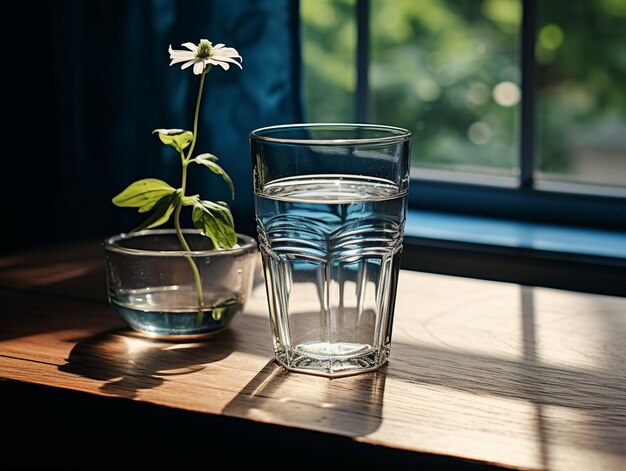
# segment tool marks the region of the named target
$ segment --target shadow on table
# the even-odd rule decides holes
[[[79,341],[72,349],[65,365],[58,367],[62,371],[105,382],[100,388],[102,392],[127,398],[134,398],[139,390],[158,387],[171,377],[192,373],[204,369],[206,364],[219,361],[227,357],[233,352],[232,343],[232,334],[228,331],[218,333],[211,337],[211,341],[186,343],[161,341],[142,337],[125,328],[121,328],[108,331]]]
[[[589,324],[598,326],[605,334],[591,336],[597,344],[597,356],[606,361],[596,367],[577,365],[572,358],[563,364],[542,355],[541,340],[548,342],[542,329],[565,329],[555,315],[551,315],[554,324],[546,322],[537,311],[533,287],[520,287],[518,319],[520,340],[520,357],[504,357],[479,351],[458,350],[443,342],[429,345],[416,338],[414,342],[393,341],[390,365],[374,373],[330,380],[286,371],[271,360],[226,407],[223,414],[269,422],[275,422],[354,437],[363,437],[379,429],[382,419],[384,394],[391,405],[400,400],[418,404],[422,396],[431,397],[433,388],[465,392],[478,397],[489,397],[510,401],[511,413],[522,411],[527,420],[519,431],[510,431],[529,444],[538,466],[550,469],[562,463],[557,451],[564,446],[622,457],[626,455],[626,401],[624,325],[610,298],[592,298],[593,306],[589,308]],[[484,417],[490,410],[480,410],[481,399],[468,409],[468,402],[450,403],[456,399],[453,394],[449,400],[442,397],[441,409],[436,401],[431,403],[434,417],[443,416],[449,422],[445,427],[463,429],[473,422],[489,426]],[[580,346],[564,344],[562,354],[595,351],[591,345]],[[576,338],[584,339],[579,332],[569,332]],[[507,418],[502,415],[500,424],[506,424]],[[492,430],[497,433],[497,425]]]
[[[290,373],[271,360],[226,407],[223,414],[265,422],[288,424],[320,431],[326,431],[351,437],[367,436],[377,430],[381,424],[386,375],[386,366],[374,372],[334,379],[303,374]]]

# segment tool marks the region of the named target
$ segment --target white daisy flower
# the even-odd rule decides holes
[[[193,71],[195,75],[201,75],[209,65],[216,65],[221,66],[224,70],[228,70],[231,63],[237,65],[241,70],[242,66],[241,63],[242,59],[237,50],[220,43],[214,46],[211,42],[205,39],[201,39],[199,45],[189,42],[181,44],[189,50],[173,50],[170,44],[169,48],[170,58],[171,59],[170,66],[180,62],[184,62],[180,69],[185,69],[193,65]]]

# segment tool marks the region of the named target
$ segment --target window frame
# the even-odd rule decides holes
[[[503,177],[412,167],[409,208],[461,213],[512,219],[618,230],[626,230],[626,188],[553,181],[537,181],[534,176],[535,172],[534,162],[536,150],[536,72],[535,47],[537,32],[537,0],[520,0],[522,7],[522,20],[520,30],[521,99],[520,106],[519,171],[518,177]],[[355,8],[357,31],[356,55],[357,71],[355,118],[359,122],[369,122],[369,82],[368,78],[370,43],[370,0],[356,0]]]

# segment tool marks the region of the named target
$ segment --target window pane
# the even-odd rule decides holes
[[[518,36],[521,17],[520,0],[432,0],[426,1],[404,0],[371,0],[371,40],[372,62],[370,68],[372,122],[397,125],[412,130],[414,134],[412,162],[418,167],[511,175],[518,174],[518,127],[520,92],[519,43]]]
[[[353,122],[355,114],[356,62],[356,33],[355,0],[301,0],[300,7],[302,34],[302,44],[305,114],[307,122]]]
[[[537,125],[538,143],[537,178],[626,186],[626,0],[570,0],[565,7],[556,1],[540,1],[536,55],[538,66],[538,120]]]

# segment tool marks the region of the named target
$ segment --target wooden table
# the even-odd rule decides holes
[[[0,377],[3,385],[42,385],[34,392],[3,408],[46,410],[39,399],[80,390],[81,397],[97,397],[96,406],[112,410],[132,404],[150,404],[150,411],[184,411],[186,417],[219,419],[225,431],[230,419],[240,427],[253,424],[255,436],[271,443],[273,436],[307,440],[315,438],[325,446],[350,443],[360,456],[402,456],[405,461],[463,464],[470,466],[494,465],[517,469],[586,470],[625,470],[626,466],[626,299],[405,271],[401,273],[390,364],[377,372],[334,380],[285,372],[273,363],[264,287],[258,283],[245,313],[234,320],[231,329],[204,342],[182,344],[148,340],[131,334],[106,303],[103,259],[97,243],[63,247],[0,258]],[[37,427],[21,426],[23,433],[34,433]],[[19,417],[11,423],[20,426]]]

